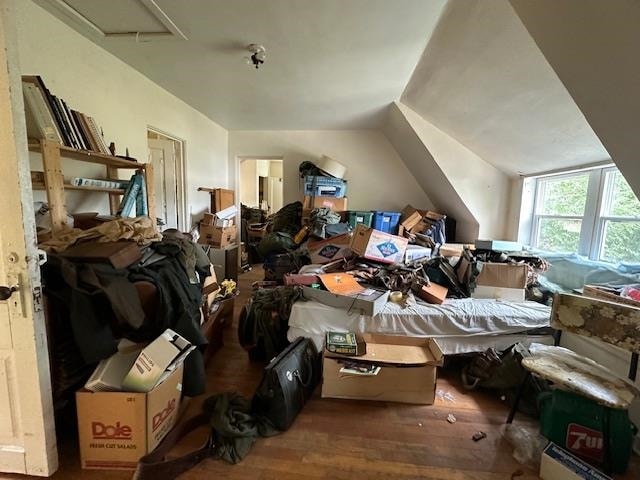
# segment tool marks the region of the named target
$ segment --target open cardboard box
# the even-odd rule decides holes
[[[437,367],[442,365],[444,356],[435,339],[391,335],[371,334],[362,334],[363,339],[366,343],[366,354],[361,356],[346,356],[330,352],[325,348],[323,355],[323,373],[322,398],[336,398],[387,401],[416,404],[433,404],[435,398]],[[340,373],[345,361],[375,364],[381,367],[377,375],[367,376]]]
[[[160,383],[147,393],[115,392],[92,392],[83,388],[76,393],[80,456],[82,468],[91,469],[131,470],[136,468],[137,463],[140,458],[153,450],[173,427],[177,420],[181,398],[183,367],[182,362]]]

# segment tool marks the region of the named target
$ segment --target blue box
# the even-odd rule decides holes
[[[322,196],[340,198],[345,197],[347,192],[347,181],[340,179],[331,177],[319,176],[306,176],[304,183],[304,196]]]
[[[393,234],[397,234],[401,213],[397,212],[375,211],[373,217],[373,228],[380,231],[387,233]]]

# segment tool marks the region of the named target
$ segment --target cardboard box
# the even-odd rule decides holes
[[[432,304],[442,304],[446,298],[449,289],[433,282],[430,282],[429,286],[423,286],[418,290],[414,292],[416,296],[425,301]]]
[[[201,222],[200,227],[200,236],[197,243],[210,245],[218,248],[222,248],[235,243],[237,239],[237,226],[223,227],[204,225]]]
[[[408,245],[405,252],[405,256],[404,261],[406,264],[414,262],[418,260],[426,258],[430,258],[432,253],[432,249],[430,248],[417,245]]]
[[[323,264],[349,256],[351,253],[351,243],[353,232],[349,232],[344,234],[332,237],[328,239],[319,241],[309,240],[307,244],[307,247],[312,264]]]
[[[176,422],[180,404],[182,387],[183,365],[179,364],[160,384],[148,393],[110,392],[91,392],[84,389],[76,392],[76,397],[81,463],[82,468],[91,469],[103,469],[134,470],[139,459],[154,449],[172,428]]]
[[[317,197],[305,196],[303,203],[303,210],[311,210],[317,208],[328,208],[334,211],[339,212],[343,211],[348,210],[348,204],[347,197],[340,198],[316,196]]]
[[[215,219],[215,215],[210,213],[204,213],[203,220],[202,218],[201,225],[204,225],[209,226],[214,225]]]
[[[611,478],[585,462],[552,442],[550,442],[544,450],[542,454],[540,466],[540,478],[543,480],[612,480]]]
[[[167,370],[176,365],[181,364],[184,359],[195,347],[187,340],[170,329],[166,329],[163,333],[140,352],[129,371],[122,381],[122,390],[130,392],[149,392],[161,381]]]
[[[309,287],[303,287],[303,297],[309,299],[317,301],[321,303],[332,307],[346,309],[351,312],[358,312],[364,315],[373,316],[380,312],[388,300],[389,295],[389,291],[374,290],[371,295],[358,294],[356,295],[341,295],[332,293],[328,291]]]
[[[358,255],[364,258],[385,263],[402,263],[408,243],[408,239],[369,228],[361,224],[358,224],[353,234],[353,238],[351,244],[351,250]]]
[[[419,223],[422,219],[426,213],[426,211],[416,209],[410,205],[408,205],[402,210],[401,215],[400,226],[409,231]]]
[[[482,268],[475,283],[479,286],[484,286],[505,288],[522,289],[526,289],[528,269],[526,265],[522,264],[492,263],[488,262],[479,264]]]
[[[323,359],[323,375],[322,398],[339,398],[398,402],[416,404],[432,404],[435,398],[437,367],[442,365],[444,355],[434,339],[390,335],[362,334],[363,338],[366,343],[366,354],[362,356],[344,356],[324,350]],[[376,375],[364,376],[340,373],[345,361],[362,362],[377,364],[381,368]]]
[[[472,298],[481,299],[496,299],[517,302],[525,302],[525,289],[508,288],[478,285],[474,290],[471,295]]]
[[[479,250],[488,250],[505,252],[509,252],[522,251],[523,249],[522,244],[517,242],[498,240],[475,240],[475,248]]]

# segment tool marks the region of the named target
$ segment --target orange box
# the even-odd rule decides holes
[[[444,301],[448,292],[447,288],[431,281],[429,286],[422,286],[420,290],[416,292],[416,295],[423,300],[429,303],[436,304],[442,304]]]

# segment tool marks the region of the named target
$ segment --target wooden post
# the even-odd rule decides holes
[[[110,211],[111,215],[116,215],[120,204],[121,196],[117,194],[109,193],[109,199]],[[118,168],[111,166],[107,166],[107,177],[110,179],[119,179],[119,172]]]
[[[154,170],[154,166],[150,163],[146,163],[144,166],[144,175],[146,184],[147,196],[148,211],[148,215],[151,220],[153,225],[156,226],[156,204],[155,197],[154,176],[153,178]]]
[[[46,193],[50,211],[52,227],[52,236],[55,237],[65,229],[67,220],[64,190],[64,178],[62,173],[59,143],[43,139],[41,141]]]

